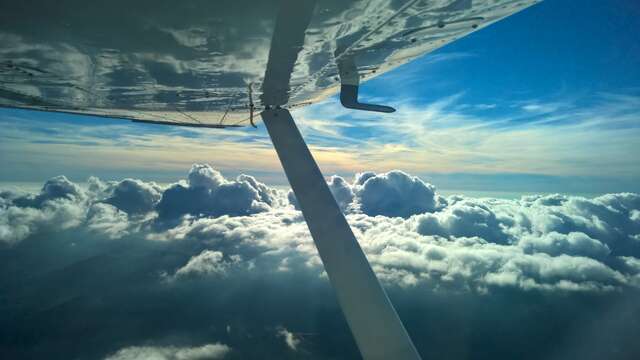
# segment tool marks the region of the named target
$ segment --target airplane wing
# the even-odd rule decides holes
[[[168,0],[108,1],[64,0],[23,0],[2,2],[0,11],[0,106],[85,114],[165,124],[210,127],[245,126],[264,109],[261,102],[263,84],[279,1],[271,0],[172,1]],[[288,100],[283,107],[289,109],[316,103],[338,92],[341,84],[354,77],[361,82],[370,79],[538,2],[538,0],[382,0],[360,1],[318,0],[291,75]],[[337,65],[347,63],[355,70],[349,75]]]

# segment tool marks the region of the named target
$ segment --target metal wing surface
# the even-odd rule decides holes
[[[3,1],[0,7],[0,106],[76,113],[178,125],[221,127],[248,125],[252,107],[255,114],[263,110],[260,98],[279,2],[275,0],[190,1],[138,0],[87,1],[83,0],[21,0]],[[355,64],[361,83],[527,7],[539,1],[485,0],[378,0],[364,1],[318,0],[291,76],[287,108],[309,105],[335,94],[340,88],[340,75],[336,64],[346,59]]]

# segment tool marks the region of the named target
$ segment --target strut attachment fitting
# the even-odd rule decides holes
[[[249,83],[248,86],[249,107],[250,113],[250,123],[253,128],[257,128],[257,126],[254,122],[254,115],[255,105],[253,101],[252,87],[252,83]]]

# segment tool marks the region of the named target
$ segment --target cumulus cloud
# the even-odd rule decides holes
[[[445,200],[435,194],[435,187],[415,177],[397,170],[381,174],[366,173],[358,175],[356,179],[356,193],[362,212],[371,216],[381,215],[386,216],[408,217],[417,214],[436,211],[445,205]]]
[[[40,194],[34,196],[30,195],[20,196],[10,199],[11,195],[6,195],[5,202],[0,208],[0,242],[10,245],[18,243],[34,233],[40,231],[52,231],[68,229],[80,225],[85,217],[85,208],[80,191],[74,185],[68,193],[59,188],[47,186],[61,179],[56,179],[48,181]]]
[[[334,175],[330,179],[327,184],[338,205],[343,212],[350,212],[354,210],[354,198],[355,196],[353,186],[340,176]],[[299,204],[294,193],[290,190],[287,195],[289,203],[295,207],[293,208],[300,210]]]
[[[556,256],[564,254],[582,256],[601,259],[609,255],[611,251],[607,245],[580,232],[571,232],[567,234],[562,234],[554,231],[540,236],[530,235],[522,238],[520,244],[526,252],[530,253],[541,252]]]
[[[328,184],[330,190],[339,206],[343,211],[347,210],[352,203],[354,199],[354,192],[351,187],[344,178],[337,176],[332,176]]]
[[[268,210],[275,201],[275,197],[279,195],[276,190],[270,189],[250,176],[242,175],[235,181],[229,181],[223,178],[221,174],[208,165],[195,164],[189,173],[187,184],[181,183],[175,184],[165,190],[160,201],[156,207],[160,220],[174,220],[184,215],[204,216],[237,215],[246,215]]]
[[[39,194],[22,196],[14,198],[12,202],[18,206],[27,207],[37,207],[42,205],[48,201],[59,199],[74,200],[81,200],[84,196],[84,191],[77,185],[68,180],[65,176],[57,176],[46,181]]]
[[[100,203],[94,203],[88,210],[86,222],[87,229],[96,233],[105,235],[112,239],[121,238],[128,235],[130,224],[126,213],[111,205]]]
[[[218,187],[227,182],[224,178],[221,173],[215,170],[210,166],[206,164],[194,164],[191,169],[188,175],[188,182],[190,187],[197,188],[205,188],[210,190],[214,190]]]
[[[380,174],[372,172],[357,173],[352,184],[348,183],[345,179],[339,176],[332,176],[328,182],[329,188],[342,211],[348,213],[361,212],[371,216],[381,215],[389,217],[402,217],[406,218],[412,215],[435,211],[446,205],[446,200],[435,193],[435,187],[415,177],[398,170]],[[289,201],[295,208],[299,209],[297,201],[293,192],[289,192],[288,197]]]
[[[19,315],[12,316],[16,336],[29,338],[31,329],[55,338],[46,328],[48,312],[63,320],[68,308],[88,319],[96,315],[96,324],[109,329],[111,318],[118,319],[101,348],[78,348],[78,357],[124,359],[134,357],[177,359],[204,346],[188,347],[167,346],[174,339],[190,339],[202,345],[215,338],[235,350],[228,356],[249,357],[283,357],[288,354],[334,358],[355,355],[350,338],[334,299],[320,260],[301,213],[289,204],[286,194],[244,174],[229,180],[209,165],[195,165],[184,180],[164,188],[150,182],[130,179],[108,183],[92,177],[86,185],[76,184],[61,176],[48,181],[38,194],[0,191],[0,240],[5,245],[0,254],[0,286],[21,301],[9,308],[0,304],[0,314],[31,314],[42,327]],[[418,307],[426,313],[451,308],[451,322],[476,305],[482,320],[468,318],[462,326],[472,328],[496,319],[485,308],[494,306],[496,313],[505,312],[515,319],[532,316],[527,307],[549,306],[541,311],[568,326],[571,316],[595,316],[599,311],[575,305],[602,301],[600,310],[612,304],[601,299],[625,299],[640,290],[640,194],[609,194],[594,198],[560,195],[525,196],[519,199],[481,199],[462,196],[441,197],[433,186],[409,174],[394,171],[382,174],[369,172],[356,175],[352,183],[336,175],[327,182],[379,278],[394,299],[400,299],[399,314]],[[448,326],[435,320],[414,319],[431,339],[438,336],[430,326]],[[569,309],[583,312],[570,315],[565,299],[580,296]],[[430,351],[429,341],[416,338],[421,351]],[[82,334],[85,325],[65,322]],[[1,341],[0,345],[20,355],[20,350]],[[14,340],[14,335],[0,332],[0,339]],[[529,322],[527,336],[538,336]],[[138,328],[149,321],[154,330]],[[157,334],[162,342],[148,345]],[[330,351],[339,347],[346,355]],[[525,304],[521,310],[513,304]]]
[[[125,179],[119,182],[104,182],[92,176],[84,187],[72,182],[63,176],[57,176],[47,181],[40,192],[36,194],[26,194],[7,191],[0,192],[0,205],[2,209],[0,216],[0,242],[7,244],[16,244],[38,230],[56,231],[78,226],[86,222],[88,227],[96,231],[101,231],[111,237],[120,237],[130,232],[128,226],[139,228],[140,222],[128,222],[129,217],[137,217],[144,221],[155,218],[155,222],[173,224],[178,223],[183,216],[198,216],[247,215],[268,210],[272,207],[283,206],[287,201],[281,191],[269,187],[248,175],[241,175],[235,180],[227,180],[209,165],[195,164],[187,175],[187,181],[178,182],[165,189],[152,182],[146,182],[135,179]]]
[[[125,179],[117,184],[112,191],[112,195],[104,201],[129,214],[133,214],[146,213],[154,209],[161,197],[162,189],[154,183],[146,183],[139,180],[131,179]]]
[[[454,238],[463,237],[472,237],[476,236],[491,242],[505,243],[509,241],[503,230],[503,226],[489,206],[477,200],[464,200],[456,199],[456,201],[442,211],[435,213],[428,213],[421,215],[417,218],[417,232],[423,235],[435,235]]]
[[[329,185],[344,211],[383,282],[405,286],[427,285],[436,288],[453,288],[485,292],[492,288],[510,287],[526,290],[605,291],[633,285],[632,274],[617,263],[616,256],[639,253],[635,241],[633,218],[636,195],[628,194],[608,195],[593,199],[554,195],[523,198],[519,200],[475,199],[453,196],[446,200],[437,195],[434,187],[406,174],[395,171],[396,175],[367,173],[357,176],[353,185],[338,177],[330,178]],[[284,208],[248,217],[205,219],[183,223],[170,231],[170,239],[213,239],[217,248],[233,252],[276,255],[282,258],[269,266],[279,270],[290,269],[291,264],[301,264],[322,271],[301,218],[292,217]],[[370,193],[361,191],[370,180],[390,178],[393,185],[407,181],[415,187],[396,187],[411,193],[429,191],[429,210],[407,217],[371,215],[362,210],[361,202],[376,200]],[[391,195],[390,204],[405,197]],[[620,228],[627,228],[631,234],[621,234]]]
[[[379,174],[368,172],[357,174],[352,184],[338,176],[331,177],[327,184],[354,228],[361,243],[383,281],[404,286],[428,285],[433,288],[460,288],[483,292],[498,287],[511,287],[523,289],[582,291],[609,290],[636,285],[633,272],[623,259],[640,254],[640,197],[636,194],[610,194],[592,199],[559,195],[527,196],[518,200],[480,199],[452,196],[446,199],[438,195],[434,186],[401,171]],[[87,230],[112,239],[139,234],[150,240],[195,242],[206,245],[177,268],[168,272],[173,280],[225,274],[245,259],[249,259],[243,268],[260,264],[276,271],[287,271],[299,266],[321,272],[321,266],[300,213],[286,206],[296,198],[269,187],[247,174],[230,181],[209,165],[195,164],[189,172],[186,180],[163,189],[155,184],[132,179],[108,183],[93,178],[86,189],[60,176],[47,181],[40,193],[33,195],[3,192],[3,211],[0,220],[0,239],[7,244],[14,244],[35,233],[43,231],[60,231],[85,224]],[[166,226],[151,226],[159,221]]]
[[[136,346],[124,348],[111,355],[106,357],[105,360],[206,360],[223,359],[227,353],[231,350],[228,346],[218,343],[192,347],[182,347],[168,346],[164,347],[158,346]]]

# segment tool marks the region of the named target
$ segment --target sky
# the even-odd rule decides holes
[[[444,190],[507,192],[511,193],[568,192],[579,194],[600,194],[609,192],[638,191],[639,164],[632,155],[640,148],[640,48],[635,33],[640,24],[639,8],[634,1],[597,2],[578,7],[575,2],[559,0],[543,2],[363,84],[361,91],[363,98],[394,106],[398,112],[388,115],[350,111],[342,108],[336,98],[293,112],[325,175],[338,174],[348,177],[365,170],[385,171],[400,169],[426,178]],[[38,182],[61,173],[82,182],[92,175],[113,179],[129,176],[163,182],[174,182],[193,162],[208,162],[234,176],[245,171],[262,176],[263,181],[273,185],[287,185],[264,128],[221,131],[217,130],[180,129],[77,116],[2,109],[0,115],[3,131],[0,135],[0,167],[7,169],[0,176],[2,182]]]
[[[356,113],[341,108],[335,98],[293,113],[322,169],[331,192],[423,359],[640,359],[640,201],[637,158],[640,102],[638,42],[632,31],[640,26],[639,6],[631,1],[596,2],[578,8],[573,1],[547,1],[364,84],[362,96],[368,101],[392,105],[399,110],[391,115]],[[360,356],[293,193],[289,189],[262,123],[258,129],[209,130],[156,126],[106,119],[4,109],[0,115],[0,359],[194,360],[215,359],[356,359]]]

